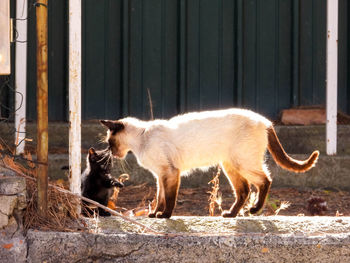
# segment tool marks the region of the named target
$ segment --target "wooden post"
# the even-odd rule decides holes
[[[69,173],[70,189],[73,193],[80,194],[81,192],[81,0],[69,0],[69,119],[70,123],[69,130]]]
[[[10,1],[8,0],[0,0],[0,75],[10,75],[11,73],[11,64],[10,53],[11,55],[10,48],[11,34],[10,11]]]
[[[36,25],[37,37],[37,159],[40,164],[38,164],[38,213],[42,216],[46,216],[47,212],[47,199],[48,177],[48,47],[47,12],[48,12],[47,8],[48,0],[37,0],[36,4],[36,15],[37,21]]]
[[[335,155],[337,151],[337,91],[338,57],[338,0],[327,0],[327,77],[326,100],[326,151],[328,155]]]

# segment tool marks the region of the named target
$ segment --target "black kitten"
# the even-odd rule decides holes
[[[82,196],[86,197],[95,201],[107,207],[108,202],[114,191],[114,187],[123,187],[123,184],[118,181],[110,175],[110,171],[112,166],[112,156],[110,151],[108,148],[104,150],[99,151],[95,151],[95,148],[90,148],[88,152],[87,161],[87,167],[82,175],[82,182],[81,186]],[[110,213],[100,208],[99,207],[97,211],[100,216],[110,216]],[[94,214],[92,210],[88,208],[83,210],[83,215],[89,215]],[[87,202],[82,202],[85,204]]]

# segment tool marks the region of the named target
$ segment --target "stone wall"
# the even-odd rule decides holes
[[[26,206],[26,183],[24,178],[15,176],[12,172],[1,168],[0,171],[0,262],[26,262],[26,241],[23,232],[23,211]]]

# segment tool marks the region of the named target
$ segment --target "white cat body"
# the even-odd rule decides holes
[[[108,141],[113,155],[123,159],[130,150],[134,153],[139,164],[153,173],[157,179],[158,188],[157,197],[158,202],[154,212],[149,216],[170,217],[174,206],[180,181],[180,174],[184,175],[191,169],[211,166],[220,164],[229,180],[236,194],[237,199],[229,211],[223,216],[235,216],[245,201],[250,190],[250,184],[254,184],[258,189],[260,200],[250,212],[255,213],[262,207],[271,183],[269,173],[264,164],[264,156],[267,148],[275,160],[283,168],[296,172],[304,172],[310,169],[316,162],[319,154],[316,150],[307,161],[295,160],[287,155],[280,144],[271,122],[263,116],[245,109],[229,109],[223,110],[188,113],[166,120],[143,121],[130,117],[115,121],[100,121],[109,128]]]
[[[162,167],[170,163],[184,174],[194,168],[206,167],[215,165],[227,160],[234,162],[243,169],[249,170],[253,167],[262,167],[265,153],[267,146],[267,133],[266,128],[271,126],[271,122],[265,118],[251,111],[239,109],[228,109],[230,110],[211,111],[185,114],[173,118],[169,120],[160,120],[144,122],[131,118],[122,119],[125,126],[125,130],[128,135],[127,141],[130,143],[130,149],[135,155],[140,165],[152,171],[157,174]],[[128,133],[128,128],[131,128],[132,132]],[[142,134],[139,133],[144,130]]]

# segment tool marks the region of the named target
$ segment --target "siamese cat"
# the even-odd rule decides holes
[[[284,169],[295,172],[305,172],[312,168],[318,160],[319,151],[314,151],[306,161],[298,161],[287,155],[280,143],[271,121],[260,115],[249,110],[232,108],[225,110],[195,112],[177,116],[167,120],[144,121],[130,117],[118,120],[101,120],[102,124],[108,127],[107,138],[113,157],[124,158],[130,150],[134,153],[139,164],[153,173],[157,180],[157,190],[156,205],[153,211],[149,213],[148,217],[170,218],[176,203],[180,181],[180,175],[194,168],[206,167],[220,164],[224,173],[229,181],[235,194],[235,201],[229,210],[222,213],[222,217],[235,217],[244,204],[248,197],[251,184],[255,185],[258,191],[258,198],[255,204],[250,210],[251,215],[257,213],[263,206],[272,181],[264,162],[264,156],[267,148],[276,163]]]

